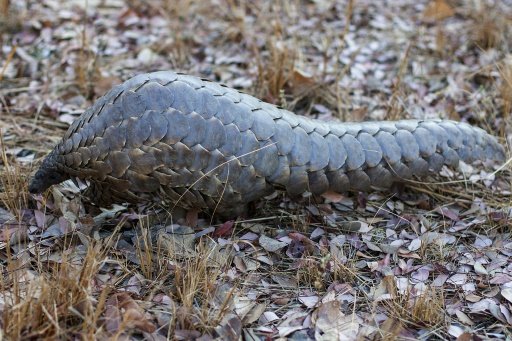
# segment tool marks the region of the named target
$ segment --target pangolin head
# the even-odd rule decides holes
[[[59,183],[65,180],[69,179],[69,175],[59,169],[58,164],[58,158],[55,150],[48,154],[30,182],[29,187],[29,192],[33,194],[37,194],[43,192],[51,186]]]

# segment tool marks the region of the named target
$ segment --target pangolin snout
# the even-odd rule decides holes
[[[59,183],[67,179],[66,175],[58,171],[54,170],[49,170],[42,168],[36,172],[29,185],[29,192],[33,194],[37,194],[43,192],[51,186]]]

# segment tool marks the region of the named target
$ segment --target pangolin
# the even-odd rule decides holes
[[[30,193],[41,193],[52,185],[71,178],[86,180],[91,184],[85,193],[93,203],[102,206],[126,202],[148,202],[227,215],[237,215],[247,204],[276,190],[286,190],[291,197],[307,192],[317,195],[330,191],[341,193],[351,190],[387,189],[395,182],[436,173],[445,165],[457,167],[460,159],[468,163],[479,160],[499,162],[505,159],[505,151],[495,138],[478,128],[462,123],[446,120],[410,120],[346,123],[325,122],[300,116],[218,83],[170,71],[161,71],[136,76],[110,90],[74,121],[58,144],[45,158],[29,185]]]

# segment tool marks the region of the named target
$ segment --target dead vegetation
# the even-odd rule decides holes
[[[396,193],[356,193],[346,197],[328,193],[322,202],[309,196],[300,204],[279,194],[257,204],[253,215],[244,221],[211,223],[207,218],[193,228],[176,224],[163,226],[146,217],[144,207],[117,207],[99,211],[84,203],[74,187],[66,185],[50,190],[44,198],[27,195],[27,178],[41,156],[57,141],[71,121],[111,86],[135,74],[159,69],[173,69],[219,81],[299,113],[328,121],[339,118],[351,120],[443,117],[468,121],[499,136],[505,146],[510,142],[512,99],[512,65],[510,51],[511,1],[395,1],[384,4],[368,0],[328,1],[220,1],[214,6],[195,0],[165,1],[0,1],[0,141],[1,145],[0,270],[0,336],[9,340],[42,339],[244,339],[452,339],[511,338],[512,289],[510,215],[510,175],[508,163],[492,171],[464,165],[462,174],[444,168],[439,178],[398,189]]]
[[[27,256],[19,258],[8,254],[6,268],[2,269],[6,276],[2,278],[1,286],[3,292],[10,294],[2,296],[5,305],[11,307],[8,314],[3,314],[2,322],[3,334],[7,339],[19,340],[24,339],[59,338],[72,334],[80,335],[91,340],[96,335],[100,314],[104,307],[108,288],[97,296],[98,301],[92,297],[93,292],[94,278],[105,255],[100,244],[90,246],[84,255],[82,264],[78,264],[71,253],[62,253],[62,259],[50,260],[39,254],[36,248],[31,252],[42,276],[35,276],[29,269],[29,264],[23,263],[31,260]]]
[[[382,304],[388,315],[387,320],[384,322],[380,331],[382,339],[387,340],[395,340],[406,328],[427,328],[433,337],[443,328],[445,323],[444,319],[445,301],[443,294],[439,289],[427,287],[421,292],[417,292],[408,288],[400,290],[396,285],[392,276],[385,276],[382,281],[390,299],[383,300]]]

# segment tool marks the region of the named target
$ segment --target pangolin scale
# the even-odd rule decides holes
[[[330,191],[343,193],[349,190],[367,190],[371,188],[389,188],[393,182],[426,176],[439,171],[443,165],[457,167],[460,159],[469,163],[477,160],[501,162],[505,157],[504,149],[495,138],[480,129],[467,124],[444,120],[411,120],[352,123],[330,123],[299,116],[225,86],[191,76],[167,71],[162,71],[137,76],[112,89],[89,108],[72,124],[58,145],[46,157],[29,185],[30,193],[40,193],[54,184],[76,177],[91,182],[86,194],[96,205],[107,206],[114,203],[147,201],[190,209],[197,209],[225,215],[237,215],[246,204],[280,189],[285,190],[293,197],[305,192],[320,194]]]

